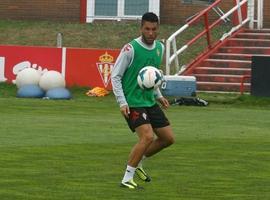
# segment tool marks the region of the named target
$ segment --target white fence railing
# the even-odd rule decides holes
[[[249,22],[249,28],[254,29],[256,23],[257,25],[257,29],[263,29],[263,0],[236,0],[235,6],[231,8],[228,12],[224,13],[225,12],[220,12],[219,16],[221,17],[210,25],[208,23],[208,12],[213,9],[214,11],[218,5],[222,0],[217,0],[211,5],[206,9],[183,26],[169,37],[166,42],[166,74],[169,75],[171,71],[173,61],[174,63],[175,71],[180,74],[184,71],[184,67],[179,67],[179,57],[183,52],[187,50],[190,45],[191,45],[202,36],[206,34],[208,42],[208,47],[211,47],[210,36],[210,31],[212,28],[220,23],[220,21],[225,21],[233,14],[237,13],[237,19],[238,23],[234,25],[229,32],[225,33],[220,39],[222,41],[228,37],[237,30],[239,29]],[[206,22],[204,31],[196,36],[191,40],[178,48],[177,45],[177,38],[187,29],[195,22],[204,16]],[[246,16],[244,16],[243,11],[247,4]],[[255,5],[258,5],[256,10]]]

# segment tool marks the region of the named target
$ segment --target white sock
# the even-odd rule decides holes
[[[146,155],[145,157],[144,155],[138,164],[137,168],[138,167],[142,167],[142,164],[145,159],[146,159]]]
[[[123,183],[128,181],[132,179],[133,179],[133,178],[136,168],[132,167],[128,165],[127,166],[124,177],[123,176],[122,183]]]

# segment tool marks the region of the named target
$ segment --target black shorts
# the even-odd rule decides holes
[[[139,127],[140,125],[147,124],[151,124],[152,128],[161,128],[170,125],[170,124],[167,118],[164,113],[159,106],[158,104],[155,105],[151,107],[142,107],[130,108],[130,111],[129,118],[126,118],[128,124],[130,129],[134,132],[135,132],[135,128]]]

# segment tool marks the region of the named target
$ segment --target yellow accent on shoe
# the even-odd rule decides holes
[[[120,185],[121,187],[125,187],[131,189],[135,189],[139,186],[132,180],[134,179],[132,179],[126,182],[122,182]]]
[[[150,182],[151,181],[151,177],[148,175],[147,174],[142,167],[138,167],[135,172],[140,179],[146,182]]]

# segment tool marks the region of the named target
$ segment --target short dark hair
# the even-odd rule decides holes
[[[144,21],[153,22],[159,23],[159,19],[157,15],[155,13],[151,12],[146,12],[148,13],[143,14],[141,22],[141,25],[143,25]]]

